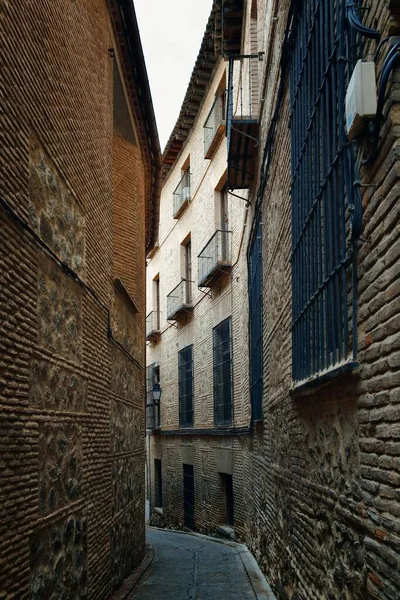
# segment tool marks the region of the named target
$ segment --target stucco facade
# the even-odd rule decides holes
[[[138,97],[149,94],[142,56],[128,57],[127,48],[141,47],[134,12],[117,3],[94,0],[90,2],[5,2],[1,9],[2,112],[1,117],[2,160],[0,180],[0,220],[2,247],[0,266],[0,599],[92,598],[98,600],[107,598],[143,559],[145,549],[144,486],[145,254],[154,242],[152,221],[158,210],[157,189],[148,182],[155,181],[160,160],[157,136],[149,137],[145,125],[149,118]]]

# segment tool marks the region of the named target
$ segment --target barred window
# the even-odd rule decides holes
[[[322,2],[315,0],[303,0],[298,3],[294,19],[290,67],[292,214],[292,307],[293,379],[298,382],[339,367],[345,368],[354,364],[356,348],[355,303],[356,285],[355,237],[361,225],[359,193],[354,186],[354,162],[351,148],[347,142],[344,125],[345,114],[344,110],[345,92],[351,71],[350,56],[355,46],[347,29],[345,0]]]
[[[232,356],[231,347],[232,343],[231,336],[231,316],[223,321],[213,329],[213,368],[214,390],[214,419],[216,425],[230,425],[232,422]]]
[[[251,387],[251,398],[252,420],[255,421],[263,419],[262,404],[263,370],[262,369],[262,258],[261,235],[261,222],[259,217],[255,232],[254,238],[251,243],[249,254],[249,309],[250,313],[249,317],[250,327],[250,365]]]
[[[189,427],[193,426],[193,346],[191,345],[181,350],[178,354],[179,386],[179,419],[180,427]]]
[[[160,368],[158,363],[152,363],[146,367],[146,425],[147,429],[156,429],[160,427],[160,406],[159,402],[155,402],[153,396],[153,390],[154,384],[160,384]]]

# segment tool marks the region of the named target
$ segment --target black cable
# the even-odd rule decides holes
[[[274,110],[269,127],[265,143],[261,167],[260,183],[257,192],[253,218],[250,232],[248,248],[248,258],[254,235],[255,227],[262,202],[269,175],[269,171],[272,160],[274,146],[277,126],[280,116],[280,111],[283,99],[286,82],[286,76],[290,55],[289,48],[290,36],[292,32],[293,19],[296,6],[296,2],[292,2],[290,5],[284,37],[282,45],[282,51],[280,65],[280,78]]]
[[[377,108],[374,123],[374,127],[372,137],[371,148],[369,154],[362,164],[367,165],[371,164],[376,158],[379,140],[379,136],[382,118],[387,84],[391,73],[395,67],[396,62],[398,58],[398,54],[400,50],[400,41],[391,48],[385,59],[380,76],[379,81]]]
[[[144,367],[138,362],[136,358],[131,355],[119,341],[114,338],[111,327],[111,318],[108,306],[102,301],[94,290],[84,281],[80,277],[69,265],[60,259],[57,255],[23,219],[18,215],[7,201],[0,196],[0,208],[24,231],[32,238],[41,249],[45,252],[61,267],[64,272],[89,293],[99,306],[106,312],[107,318],[107,337],[113,343],[142,371],[144,371]]]
[[[356,12],[356,8],[358,8],[358,4],[354,2],[349,2],[346,4],[347,12],[347,18],[351,26],[359,33],[365,37],[373,39],[380,39],[380,32],[376,30],[366,27],[361,21]]]
[[[372,59],[374,61],[372,62],[376,62],[382,48],[384,44],[388,42],[391,38],[393,36],[387,36],[381,40],[378,45]]]

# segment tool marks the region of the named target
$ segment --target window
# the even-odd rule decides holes
[[[249,256],[249,308],[250,350],[251,401],[252,419],[254,421],[263,419],[262,403],[263,381],[263,374],[262,363],[263,359],[262,346],[262,254],[261,223],[260,216],[255,231],[255,235],[250,247]]]
[[[159,508],[163,508],[162,489],[162,465],[160,459],[154,459],[154,469],[155,491],[155,506]]]
[[[214,155],[223,137],[225,130],[226,93],[226,74],[224,73],[215,96],[212,106],[204,125],[204,154],[206,159],[211,159]]]
[[[153,281],[153,307],[155,312],[155,316],[156,326],[157,330],[160,330],[160,283],[159,274],[157,274]]]
[[[159,402],[155,402],[153,396],[153,391],[154,384],[160,384],[160,368],[158,363],[153,363],[147,366],[146,371],[146,425],[147,429],[156,429],[160,427],[160,406]]]
[[[213,368],[214,390],[214,419],[216,425],[231,425],[232,421],[232,387],[231,332],[231,316],[223,321],[213,329]]]
[[[193,346],[191,345],[183,349],[178,353],[179,387],[179,419],[180,427],[193,427]]]
[[[184,278],[186,281],[187,286],[186,295],[186,304],[190,304],[192,300],[192,268],[191,245],[191,239],[184,246]]]
[[[154,278],[152,284],[152,299],[153,309],[146,317],[146,340],[156,344],[161,337],[161,330],[160,307],[160,286],[159,273]]]
[[[348,58],[354,41],[346,29],[345,0],[318,3],[311,9],[310,3],[303,1],[298,3],[295,16],[296,26],[293,31],[290,71],[291,116],[290,120],[291,140],[292,210],[292,309],[293,379],[299,383],[328,369],[351,366],[355,356],[355,263],[355,239],[359,226],[357,222],[361,210],[358,191],[354,186],[354,164],[351,148],[347,142],[344,126],[344,97],[351,68]]]
[[[181,174],[181,178],[176,188],[173,193],[173,218],[177,219],[181,216],[191,200],[191,185],[190,162],[190,157],[188,157],[182,167]]]

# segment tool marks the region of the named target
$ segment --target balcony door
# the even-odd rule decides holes
[[[185,268],[186,290],[186,304],[190,304],[192,300],[191,286],[192,278],[192,268],[191,245],[191,240],[185,246],[184,250],[185,254]]]
[[[227,197],[227,191],[223,189],[220,193],[220,219],[221,239],[220,256],[218,256],[218,260],[224,261],[228,259],[228,241],[226,232],[229,230],[228,212]]]

